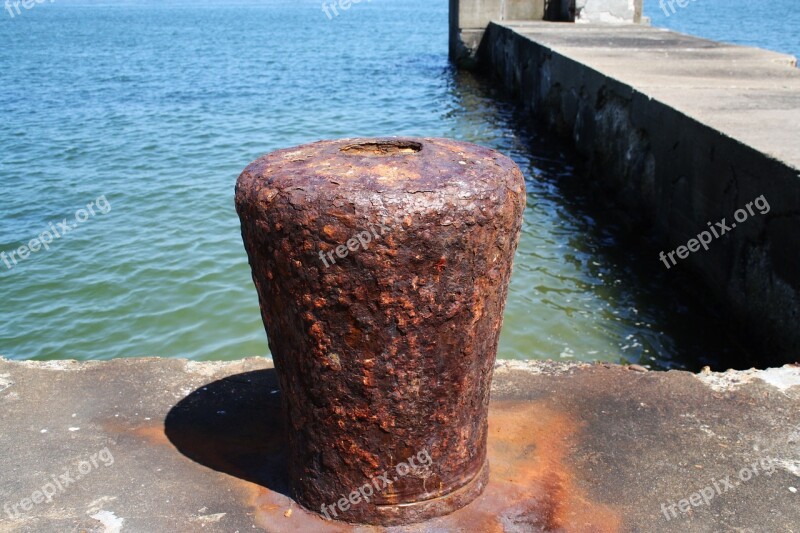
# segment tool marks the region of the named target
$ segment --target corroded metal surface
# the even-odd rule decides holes
[[[493,401],[490,412],[488,450],[492,473],[486,490],[467,506],[448,515],[400,528],[350,525],[323,521],[318,515],[297,508],[291,498],[262,486],[248,484],[248,504],[254,509],[257,525],[270,533],[532,533],[560,532],[571,533],[619,533],[638,530],[624,529],[619,509],[599,501],[582,486],[585,474],[569,454],[585,428],[568,413],[549,401],[531,402]],[[294,510],[287,516],[288,509]]]
[[[440,139],[402,139],[390,138],[322,142],[275,152],[259,159],[245,169],[237,183],[236,204],[264,320],[280,380],[288,429],[289,475],[295,499],[310,509],[346,521],[382,524],[408,523],[447,513],[468,503],[483,491],[487,479],[486,446],[489,389],[511,269],[525,203],[524,179],[513,161],[496,152],[470,144]],[[373,483],[374,493],[354,504],[334,505],[367,483]],[[396,469],[402,462],[411,465],[407,470]]]

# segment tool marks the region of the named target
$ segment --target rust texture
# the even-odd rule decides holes
[[[237,181],[236,204],[264,321],[281,386],[288,441],[288,470],[294,498],[309,509],[343,521],[386,525],[410,523],[449,513],[469,503],[483,491],[488,477],[486,445],[489,390],[513,258],[519,235],[526,195],[522,174],[510,159],[494,151],[470,144],[442,139],[385,138],[326,141],[273,152],[248,165]],[[376,489],[368,501],[330,508],[370,481]],[[397,465],[414,461],[412,467],[398,476]],[[374,482],[383,476],[390,484]]]
[[[581,469],[582,461],[574,456],[575,448],[587,437],[585,425],[561,405],[549,399],[545,401],[493,401],[490,408],[488,453],[492,466],[490,480],[485,491],[469,505],[448,515],[398,529],[368,526],[356,526],[334,522],[322,522],[317,514],[297,510],[288,519],[284,514],[294,503],[286,496],[263,487],[247,484],[248,502],[254,509],[257,524],[269,533],[400,533],[554,533],[616,533],[635,531],[624,526],[618,509],[595,499],[581,484],[588,474]]]

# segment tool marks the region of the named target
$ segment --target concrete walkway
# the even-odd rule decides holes
[[[609,365],[502,362],[496,369],[490,420],[491,485],[480,498],[458,513],[423,524],[384,531],[421,532],[704,532],[800,533],[800,367],[718,374],[660,373]],[[200,363],[155,358],[89,362],[10,362],[0,358],[0,455],[0,506],[0,531],[53,532],[370,532],[381,529],[326,522],[300,508],[287,495],[283,466],[277,382],[269,360],[251,359],[228,363]]]
[[[800,170],[800,69],[796,68],[797,60],[792,56],[756,48],[733,45],[682,34],[664,29],[634,24],[617,25],[599,24],[558,24],[543,22],[504,21],[500,24],[567,58],[589,66],[594,70],[670,107],[727,136]]]

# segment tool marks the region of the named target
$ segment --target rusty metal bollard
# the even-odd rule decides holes
[[[238,177],[236,203],[263,318],[280,381],[287,425],[290,481],[296,501],[330,519],[381,525],[409,524],[449,513],[477,498],[487,483],[486,437],[490,385],[510,275],[526,199],[524,180],[516,164],[498,152],[467,143],[431,138],[382,138],[325,141],[273,152],[253,162]]]

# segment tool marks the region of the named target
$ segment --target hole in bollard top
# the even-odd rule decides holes
[[[385,156],[403,154],[411,154],[420,152],[422,149],[422,144],[414,141],[401,141],[403,140],[393,141],[376,141],[359,143],[345,146],[341,148],[341,152],[352,155],[369,156]]]

